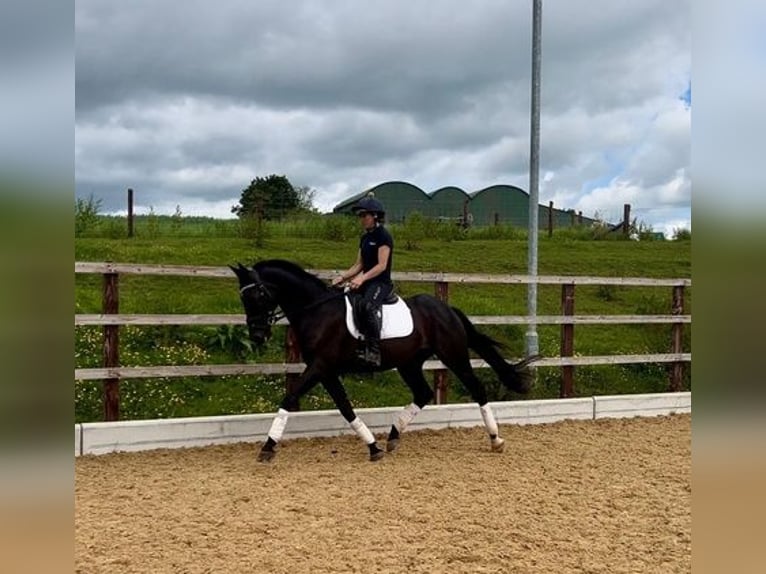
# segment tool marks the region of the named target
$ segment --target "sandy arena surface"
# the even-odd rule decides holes
[[[507,443],[504,454],[492,454],[482,428],[405,433],[399,451],[376,463],[369,463],[365,446],[354,436],[286,441],[272,464],[256,463],[257,445],[249,444],[77,458],[76,463],[75,567],[80,573],[341,573],[554,573],[691,572],[691,415],[654,418],[568,422],[529,426],[500,426]]]

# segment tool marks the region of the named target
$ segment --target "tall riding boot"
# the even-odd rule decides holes
[[[381,365],[380,344],[380,332],[381,326],[379,310],[374,310],[367,318],[367,329],[365,334],[366,344],[365,361],[371,365],[376,367]]]
[[[367,347],[365,355],[365,360],[371,365],[376,367],[381,365],[380,345],[379,338],[369,338],[367,341]]]

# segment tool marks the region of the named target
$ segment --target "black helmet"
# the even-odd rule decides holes
[[[385,208],[381,202],[373,197],[366,196],[354,204],[351,209],[355,213],[363,211],[374,213],[379,218],[383,218],[385,215]]]

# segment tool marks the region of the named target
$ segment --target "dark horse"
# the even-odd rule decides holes
[[[277,308],[281,309],[294,330],[306,367],[296,388],[286,394],[258,457],[260,461],[270,461],[275,453],[275,447],[281,439],[290,411],[296,409],[300,397],[319,383],[323,385],[348,423],[369,448],[370,460],[379,460],[384,453],[363,421],[356,416],[340,379],[343,374],[370,370],[360,364],[356,354],[357,342],[346,328],[344,294],[290,261],[269,260],[256,263],[252,268],[231,267],[238,278],[250,339],[259,345],[269,338],[272,325],[278,317]],[[413,331],[409,336],[381,340],[382,364],[377,370],[396,369],[413,393],[413,402],[395,417],[387,442],[387,450],[392,451],[398,446],[400,434],[412,420],[433,398],[433,393],[423,374],[423,362],[434,355],[461,380],[479,406],[494,451],[503,451],[504,441],[498,434],[498,427],[489,405],[485,387],[475,375],[470,363],[469,348],[477,352],[492,368],[506,387],[521,394],[527,392],[534,377],[527,365],[534,357],[515,364],[507,363],[497,350],[498,342],[479,332],[461,311],[429,295],[417,295],[405,299],[413,318]]]

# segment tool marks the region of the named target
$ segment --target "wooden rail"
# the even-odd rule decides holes
[[[166,315],[156,314],[77,314],[75,318],[75,326],[126,325],[158,326],[167,325],[245,325],[244,315],[238,314],[174,314]],[[551,325],[560,324],[660,324],[691,323],[691,315],[572,315],[568,316],[556,315],[537,315],[534,323]],[[474,324],[493,325],[514,325],[530,323],[530,317],[525,315],[495,316],[477,315],[468,317]],[[286,319],[281,319],[276,325],[288,325]]]
[[[534,364],[540,367],[560,367],[562,372],[560,396],[574,396],[574,370],[576,366],[605,364],[670,363],[670,390],[679,390],[682,383],[684,364],[691,361],[691,353],[682,353],[683,325],[691,323],[691,315],[684,314],[684,289],[691,286],[691,279],[661,279],[630,277],[551,276],[531,277],[527,275],[402,272],[393,272],[393,280],[403,282],[429,282],[434,284],[435,294],[439,299],[449,302],[449,284],[525,284],[562,285],[562,315],[470,316],[471,322],[480,325],[561,325],[561,349],[559,357],[545,357]],[[286,332],[285,363],[260,364],[128,367],[119,367],[119,326],[127,325],[245,325],[244,314],[119,314],[119,274],[130,274],[233,279],[229,267],[211,267],[85,262],[75,262],[75,273],[103,275],[103,314],[75,314],[75,326],[104,326],[104,352],[102,368],[75,369],[75,380],[104,380],[104,420],[117,420],[119,416],[119,379],[266,374],[286,375],[288,387],[295,384],[305,365],[300,362],[300,354],[290,328]],[[574,326],[580,324],[602,325],[619,324],[671,324],[672,330],[669,353],[659,354],[588,356],[574,356]],[[575,285],[601,285],[672,288],[671,315],[575,315]],[[423,369],[435,371],[434,386],[437,403],[446,402],[447,386],[446,370],[442,362],[426,361]],[[323,279],[329,279],[338,274],[333,270],[308,270]],[[475,368],[489,367],[483,360],[471,360]],[[283,319],[278,324],[287,325]]]
[[[131,379],[148,378],[166,378],[190,376],[230,376],[259,374],[269,375],[297,374],[302,372],[306,365],[300,362],[292,363],[238,364],[167,366],[92,368],[75,369],[75,380],[99,380],[107,378]],[[670,363],[691,361],[691,353],[669,353],[667,354],[621,355],[554,357],[541,359],[534,364],[539,367],[553,367],[647,363]],[[424,370],[442,370],[446,368],[438,359],[424,362]],[[488,368],[489,366],[484,360],[474,359],[470,361],[474,368]]]
[[[691,287],[691,279],[684,278],[666,279],[631,277],[556,276],[539,275],[536,279],[528,275],[508,274],[475,274],[432,272],[392,272],[392,280],[405,282],[458,283],[528,284],[535,282],[539,284],[556,285],[572,284],[579,285],[647,286],[654,287]],[[98,274],[116,273],[127,274],[232,278],[232,271],[227,267],[133,264],[82,262],[75,262],[75,273]],[[322,279],[330,279],[337,275],[337,270],[314,270],[306,270]]]

